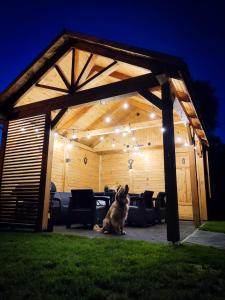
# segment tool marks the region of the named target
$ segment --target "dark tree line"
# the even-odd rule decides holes
[[[208,138],[210,146],[208,150],[209,156],[210,184],[211,182],[211,197],[208,201],[208,213],[209,219],[225,219],[225,152],[225,144],[223,144],[220,138],[213,133],[218,124],[219,101],[215,93],[215,89],[211,86],[209,82],[203,81],[195,81],[194,86],[197,103],[196,103],[200,116],[202,122]]]

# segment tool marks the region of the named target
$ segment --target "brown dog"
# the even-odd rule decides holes
[[[124,227],[125,221],[127,217],[129,208],[129,200],[128,193],[129,189],[128,185],[125,185],[125,187],[119,186],[117,190],[117,192],[115,196],[115,200],[109,209],[103,221],[103,227],[101,228],[96,224],[93,229],[94,230],[98,232],[109,233],[126,234],[125,230],[124,232]]]

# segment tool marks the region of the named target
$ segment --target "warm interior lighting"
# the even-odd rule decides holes
[[[23,128],[22,126],[21,131],[24,132],[25,130],[24,126]]]
[[[91,135],[89,134],[87,134],[87,139],[90,139],[91,137]]]
[[[70,143],[68,143],[67,146],[68,149],[72,149],[72,144]]]
[[[128,133],[124,132],[121,134],[125,137],[128,135],[126,134]]]
[[[136,139],[133,135],[132,140],[132,141],[136,141]]]
[[[119,128],[115,128],[115,133],[117,133],[117,135],[120,131],[120,129]]]
[[[189,145],[186,141],[184,144],[184,147],[188,147]]]
[[[124,147],[123,152],[127,152],[127,149],[125,148]]]
[[[129,106],[128,103],[124,103],[123,106],[124,109],[128,109]]]
[[[151,112],[149,116],[152,120],[153,119],[157,116],[156,115],[153,111],[152,114]]]
[[[112,148],[116,148],[114,147],[116,146],[114,142],[112,144]]]
[[[105,118],[105,122],[108,123],[112,122],[111,121],[111,118],[109,116]]]
[[[72,139],[75,139],[73,140],[77,139],[77,135],[75,133],[72,135]]]
[[[35,130],[36,133],[40,131],[39,130],[37,127]]]
[[[176,140],[179,144],[180,143],[182,142],[182,138],[181,137],[177,137]]]
[[[54,132],[54,136],[55,138],[58,137],[58,133],[56,132]]]
[[[100,140],[103,141],[104,139],[103,135],[102,137],[101,135]]]
[[[163,127],[161,128],[160,129],[160,130],[162,133],[165,132],[165,128]]]

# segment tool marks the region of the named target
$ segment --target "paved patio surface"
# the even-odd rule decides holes
[[[160,242],[167,243],[166,228],[166,224],[158,224],[157,225],[144,228],[132,227],[126,227],[125,230],[127,234],[123,236],[119,236],[115,235],[98,233],[90,229],[85,229],[82,227],[73,227],[67,230],[65,226],[54,226],[54,232],[64,234],[69,234],[73,235],[86,236],[92,238],[98,237],[105,238],[118,238],[128,240],[126,239],[138,240],[142,240],[150,242]],[[180,232],[181,240],[185,239],[188,236],[194,232],[195,228],[192,221],[180,221]]]
[[[191,235],[186,238],[183,242],[185,242],[202,245],[214,247],[222,249],[225,249],[225,234],[223,233],[218,233],[207,231],[200,230],[196,229]]]

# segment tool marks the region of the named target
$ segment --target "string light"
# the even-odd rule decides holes
[[[104,139],[103,135],[102,137],[101,135],[100,140],[103,141]]]
[[[165,132],[165,128],[163,127],[161,128],[160,129],[160,130],[162,133]]]
[[[74,131],[73,129],[72,139],[75,139],[73,140],[77,139],[77,135]]]
[[[24,126],[23,128],[22,126],[21,131],[24,132],[25,130]]]
[[[114,142],[112,144],[113,149],[114,147],[115,149],[115,145],[116,146]]]
[[[120,133],[120,129],[119,128],[115,128],[115,132],[116,134]]]
[[[132,141],[136,141],[136,139],[133,135],[132,140]]]
[[[189,145],[186,141],[184,144],[185,147],[188,147]]]
[[[152,120],[153,119],[157,116],[156,115],[153,111],[152,114],[151,112],[149,116]]]
[[[177,137],[176,141],[179,143],[183,142],[182,141],[182,138],[181,137]]]
[[[124,132],[121,134],[125,137],[128,135],[126,134],[128,133]]]
[[[89,134],[87,134],[87,139],[90,139],[91,137],[91,135]]]
[[[72,149],[72,144],[70,143],[68,143],[67,146],[68,149]]]
[[[111,121],[111,118],[109,116],[105,118],[105,122],[108,123],[112,122]]]
[[[40,131],[39,130],[37,127],[35,130],[36,133]]]
[[[58,133],[56,132],[54,132],[54,136],[55,138],[58,137]]]
[[[125,152],[126,154],[127,150],[126,147],[125,149],[124,147],[123,152]]]

